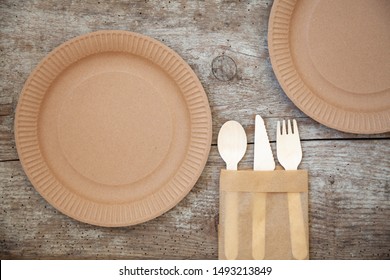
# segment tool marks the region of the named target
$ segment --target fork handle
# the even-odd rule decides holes
[[[301,203],[300,193],[288,193],[288,206],[289,210],[290,232],[291,243],[293,258],[301,260],[306,258],[308,254],[308,247],[307,242],[306,231],[304,223],[303,214]]]

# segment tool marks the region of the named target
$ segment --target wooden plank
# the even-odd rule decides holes
[[[0,222],[0,258],[5,259],[54,258],[69,259],[217,259],[218,190],[219,170],[225,166],[214,145],[206,167],[194,189],[174,208],[158,218],[136,226],[117,228],[102,228],[80,223],[60,213],[47,203],[33,188],[24,174],[18,161],[4,162],[0,163],[0,192],[2,201],[0,208],[2,215]],[[344,141],[311,141],[303,142],[304,157],[300,168],[309,170],[310,177],[309,196],[310,244],[310,258],[315,259],[389,259],[390,243],[390,185],[390,164],[388,140],[366,140]],[[253,153],[253,145],[249,145],[247,154],[240,165],[241,169],[252,169]]]
[[[200,2],[196,1],[179,2],[175,1],[133,1],[127,4],[106,1],[96,4],[96,1],[90,1],[60,3],[53,1],[46,1],[35,4],[10,1],[2,1],[0,30],[1,34],[0,46],[2,63],[0,85],[0,161],[17,159],[12,129],[14,109],[23,86],[30,73],[40,60],[61,43],[78,35],[101,29],[122,29],[142,33],[160,40],[179,53],[193,69],[202,83],[209,98],[213,119],[213,141],[215,145],[218,130],[225,121],[233,119],[241,122],[247,130],[249,142],[253,143],[254,115],[259,114],[265,118],[270,132],[271,140],[274,140],[276,120],[282,118],[298,118],[303,129],[302,139],[382,138],[390,138],[390,133],[378,135],[356,135],[335,131],[317,123],[299,111],[283,92],[275,78],[268,56],[267,37],[267,26],[272,1],[221,1]],[[223,55],[231,58],[236,66],[236,73],[229,79],[221,79],[213,73],[213,60]]]
[[[152,221],[132,227],[114,228],[103,228],[80,223],[60,213],[47,203],[33,188],[24,174],[18,161],[0,163],[0,190],[2,202],[0,207],[2,215],[0,223],[0,258],[5,259],[55,258],[68,259],[78,258],[107,259],[117,258],[128,259],[183,259],[213,259],[217,257],[216,223],[217,211],[215,189],[206,185],[197,185],[190,194],[174,209]],[[195,209],[189,206],[196,204]]]

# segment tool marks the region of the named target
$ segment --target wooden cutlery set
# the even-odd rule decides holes
[[[228,121],[221,127],[218,137],[218,149],[221,156],[226,163],[226,170],[221,170],[220,181],[220,212],[219,235],[219,259],[308,259],[308,174],[306,170],[296,170],[302,159],[302,153],[297,122],[288,120],[281,123],[277,121],[277,157],[284,170],[280,166],[276,167],[263,119],[257,115],[255,121],[254,162],[253,170],[237,170],[237,165],[246,152],[247,140],[243,127],[237,121]]]

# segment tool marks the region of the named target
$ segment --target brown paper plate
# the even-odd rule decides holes
[[[284,91],[294,104],[310,117],[325,125],[346,132],[368,134],[387,132],[390,130],[390,1],[386,0],[367,1],[363,0],[275,0],[270,14],[268,37],[270,57],[276,76]]]
[[[80,221],[101,226],[125,226],[144,222],[160,215],[176,205],[192,188],[201,174],[209,154],[211,139],[211,114],[206,94],[196,75],[179,55],[158,41],[139,34],[122,31],[99,31],[75,38],[63,44],[50,53],[34,70],[28,79],[20,97],[16,112],[15,129],[16,144],[21,162],[27,175],[38,192],[52,205],[65,214]]]

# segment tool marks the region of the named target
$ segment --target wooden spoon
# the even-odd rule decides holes
[[[223,160],[225,161],[227,170],[237,170],[238,163],[243,157],[247,148],[247,139],[245,131],[239,123],[235,121],[228,121],[220,129],[218,137],[218,150]],[[224,211],[225,215],[224,232],[225,237],[224,241],[225,257],[228,259],[236,259],[238,255],[238,194],[233,192],[226,192],[225,197],[225,207]]]

